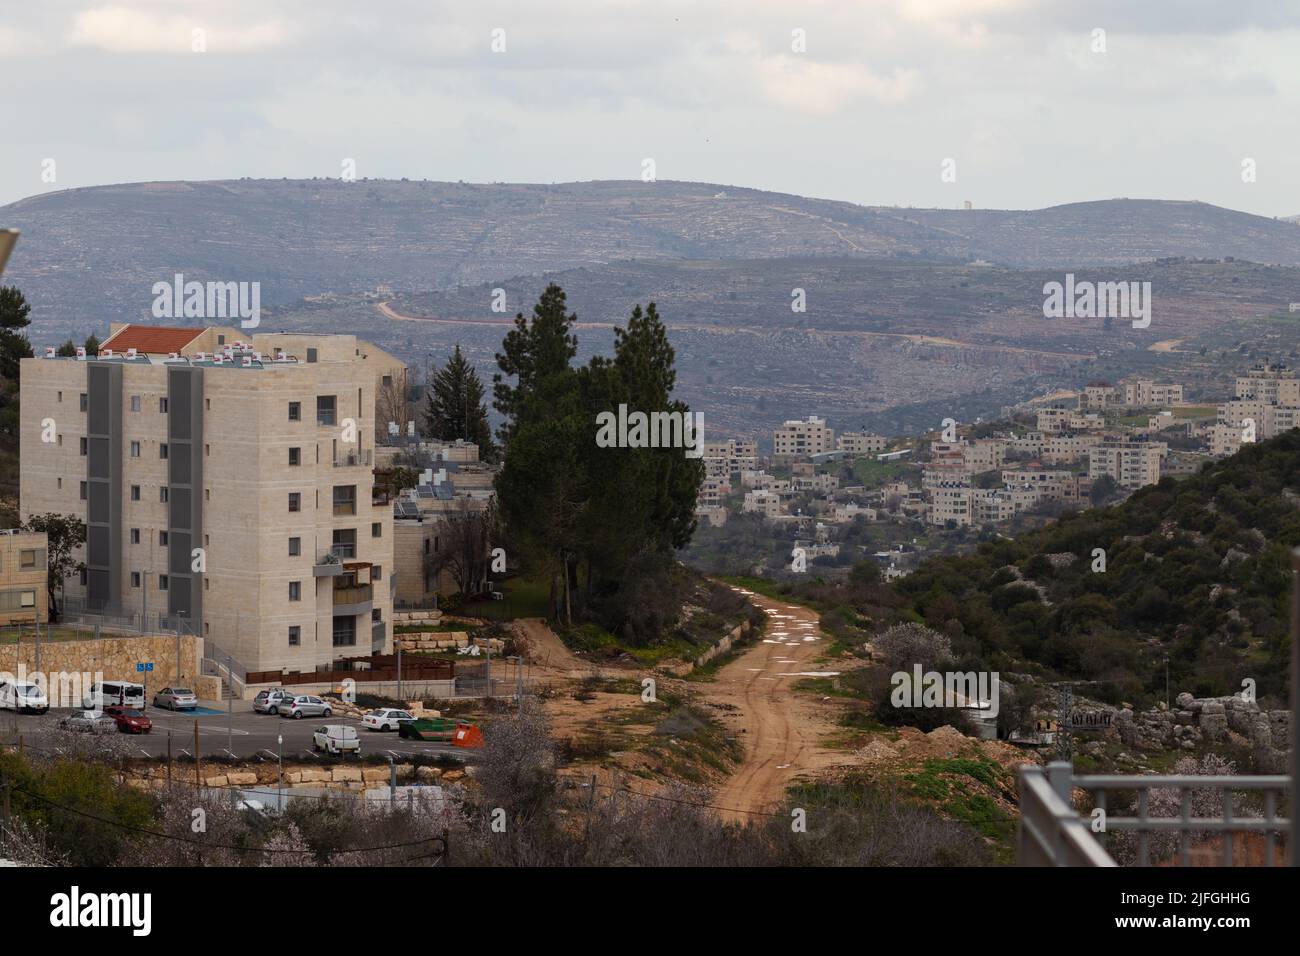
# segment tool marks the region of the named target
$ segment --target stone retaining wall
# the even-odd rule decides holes
[[[1178,694],[1174,710],[1155,709],[1137,712],[1126,708],[1116,713],[1115,726],[1121,740],[1127,746],[1142,750],[1156,750],[1174,748],[1193,750],[1230,741],[1234,735],[1251,748],[1259,773],[1287,773],[1291,741],[1291,712],[1287,710],[1262,710],[1254,700],[1248,700],[1238,695],[1214,698],[1195,698],[1189,693]]]
[[[0,646],[0,671],[17,674],[21,663],[29,674],[38,670],[47,675],[59,673],[101,675],[107,680],[122,680],[146,684],[149,694],[173,683],[192,686],[198,683],[202,640],[195,636],[160,635],[106,636],[100,639],[41,642],[39,650],[40,661],[37,667],[37,648],[33,641]],[[151,662],[155,665],[151,674],[136,671],[137,662]],[[180,651],[179,675],[175,672],[178,643]]]

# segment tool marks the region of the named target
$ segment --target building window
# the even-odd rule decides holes
[[[301,494],[296,492],[293,493],[289,493],[288,498],[289,512],[301,512]]]
[[[356,486],[334,486],[332,496],[334,515],[356,515]]]
[[[79,440],[79,450],[81,456],[86,456],[88,452],[88,437],[82,436]]]
[[[134,395],[130,397],[130,410],[133,412],[141,412],[141,397],[138,395]]]
[[[141,586],[141,573],[137,571],[133,571],[131,574],[131,585],[133,588],[137,588]]]
[[[25,549],[20,552],[20,568],[24,570],[34,570],[37,566],[37,557],[35,549]]]
[[[79,571],[78,577],[80,585],[84,586],[87,584],[88,576],[87,569],[83,567]]]
[[[297,447],[291,447],[289,450],[289,467],[299,466],[301,462],[301,449]]]
[[[80,410],[85,413],[88,409],[88,397],[87,393],[80,393],[79,400]]]
[[[332,395],[317,397],[317,419],[318,425],[327,426],[335,425],[336,397]]]
[[[22,591],[20,595],[20,603],[22,608],[30,608],[35,607],[36,599],[36,593],[33,589],[32,591]]]
[[[87,481],[80,481],[80,500],[87,500]]]
[[[341,559],[351,559],[355,557],[356,551],[356,529],[335,529],[332,536],[332,552]]]
[[[288,627],[288,640],[290,646],[299,646],[301,641],[301,628],[297,625]]]
[[[307,358],[306,359],[308,363],[313,363],[317,362],[317,348],[309,347],[306,351]]]
[[[356,618],[352,616],[339,616],[333,618],[332,641],[333,646],[356,646]]]
[[[131,544],[140,544],[140,531],[137,527],[130,529],[130,540]]]
[[[159,530],[159,546],[168,546],[169,542],[169,533],[165,530]]]
[[[301,582],[297,581],[291,581],[289,584],[289,601],[301,601]]]
[[[159,402],[159,412],[163,414],[167,413],[169,409],[168,397],[160,397]]]
[[[159,590],[166,591],[169,589],[169,579],[168,575],[159,574],[158,582]]]
[[[159,458],[165,460],[169,458],[169,446],[165,443],[160,443],[159,448]]]
[[[141,490],[139,485],[130,485],[130,500],[135,501],[141,501]]]
[[[301,421],[301,402],[295,401],[289,402],[288,411],[288,419],[291,421]]]
[[[301,538],[297,537],[289,537],[289,556],[301,556]]]
[[[169,502],[169,490],[167,486],[162,486],[158,489],[160,493],[159,498],[160,502],[165,503]]]
[[[380,608],[374,608],[371,613],[371,620],[375,623],[382,623],[382,613]]]
[[[372,538],[378,538],[382,537],[382,522],[373,522],[371,528],[372,534]]]
[[[130,441],[130,457],[135,458],[139,458],[141,453],[141,446],[139,441]]]
[[[378,581],[382,579],[382,567],[379,565],[372,565],[372,581]]]

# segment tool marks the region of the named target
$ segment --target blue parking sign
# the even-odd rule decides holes
[[[137,672],[152,672],[154,668],[154,662],[137,662]]]

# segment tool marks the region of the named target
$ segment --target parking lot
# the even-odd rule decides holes
[[[219,703],[201,700],[198,712],[172,711],[149,706],[144,710],[154,724],[149,734],[133,735],[129,738],[142,757],[167,756],[170,736],[171,753],[176,757],[193,755],[196,721],[198,726],[199,748],[202,756],[231,756],[275,761],[281,756],[285,759],[317,759],[311,747],[314,728],[326,723],[355,726],[362,743],[362,754],[386,754],[402,760],[418,755],[427,757],[446,755],[463,760],[472,752],[444,743],[400,739],[396,732],[377,732],[364,727],[360,720],[337,715],[296,719],[254,713],[248,701],[234,701],[229,716]],[[60,718],[80,712],[74,710],[52,709],[44,715],[16,714],[11,711],[0,711],[0,733],[9,741],[19,735],[34,743],[42,732],[57,727]]]

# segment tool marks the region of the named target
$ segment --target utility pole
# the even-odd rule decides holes
[[[200,758],[199,724],[196,718],[194,724],[194,744],[195,766],[195,776],[196,790],[201,787]]]
[[[395,638],[394,641],[396,653],[397,671],[397,696],[399,700],[403,700],[402,687],[401,661],[402,659],[402,642],[400,638]]]
[[[227,698],[228,706],[228,744],[227,751],[233,755],[233,671],[232,666],[233,660],[229,652],[227,655],[227,672],[231,679],[229,680],[230,687]]]
[[[173,733],[170,727],[168,730],[167,744],[168,748],[167,753],[167,781],[169,790],[172,782],[173,759],[172,754],[172,743]]]

